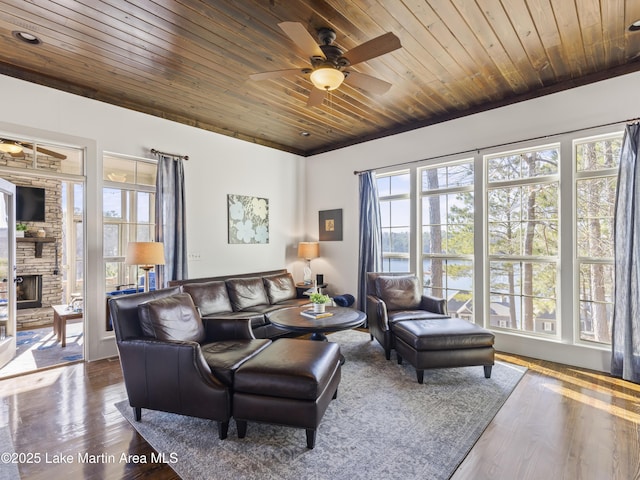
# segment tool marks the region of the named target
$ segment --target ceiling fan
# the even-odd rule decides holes
[[[0,138],[0,152],[8,153],[15,158],[22,158],[25,156],[24,151],[25,148],[33,151],[34,147],[32,143],[9,140]],[[38,152],[55,158],[63,160],[67,158],[66,155],[53,151],[40,146],[35,146]]]
[[[389,32],[366,42],[344,53],[340,48],[333,44],[336,37],[335,32],[329,28],[322,28],[318,30],[319,45],[300,22],[283,22],[278,25],[284,32],[310,59],[311,67],[280,70],[258,73],[250,75],[251,80],[262,80],[306,74],[310,74],[310,79],[314,86],[307,101],[307,106],[316,106],[322,104],[327,92],[336,89],[344,82],[375,94],[382,94],[387,92],[392,85],[380,79],[349,69],[349,67],[385,54],[398,49],[402,46],[397,36]]]

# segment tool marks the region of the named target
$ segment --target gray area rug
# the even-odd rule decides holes
[[[0,427],[0,480],[15,480],[20,479],[18,465],[14,456],[15,452],[9,429],[9,427]]]
[[[330,340],[339,343],[346,359],[337,398],[330,404],[318,430],[316,445],[313,450],[306,449],[305,430],[249,422],[246,438],[238,440],[235,423],[231,420],[228,439],[219,441],[215,423],[200,419],[153,411],[143,410],[141,422],[134,422],[127,400],[115,405],[157,452],[164,454],[170,466],[185,480],[209,478],[258,479],[326,479],[349,478],[386,479],[449,479],[525,373],[525,368],[505,363],[495,363],[491,379],[485,379],[482,367],[430,370],[425,371],[424,385],[417,383],[414,369],[407,364],[397,365],[394,354],[391,361],[385,361],[383,349],[364,332],[348,331],[330,335]]]

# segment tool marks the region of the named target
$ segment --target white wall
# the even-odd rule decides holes
[[[343,208],[343,242],[321,242],[321,257],[312,261],[313,273],[323,273],[334,293],[356,293],[358,253],[358,178],[352,171],[386,166],[447,154],[633,118],[640,115],[640,98],[637,94],[640,72],[402,134],[303,159],[293,155],[7,77],[0,76],[3,105],[0,134],[87,147],[87,312],[88,359],[115,354],[113,337],[103,333],[103,306],[101,199],[101,160],[103,151],[149,158],[149,148],[190,155],[186,167],[189,252],[200,254],[201,260],[189,264],[191,277],[288,267],[298,279],[303,268],[294,251],[299,239],[318,239],[318,211]],[[227,193],[267,197],[270,203],[270,245],[227,245],[226,198]],[[502,334],[497,336],[497,347],[502,350],[604,370],[608,368],[608,352],[527,339]]]
[[[637,93],[640,82],[640,72],[620,77],[424,128],[307,158],[306,191],[307,200],[305,229],[309,237],[318,238],[318,210],[342,208],[344,220],[344,242],[321,242],[321,258],[313,261],[313,271],[324,274],[334,291],[356,293],[358,260],[358,176],[353,174],[354,170],[379,169],[398,164],[502,144],[615,122],[620,122],[640,116],[640,97]],[[496,334],[496,347],[501,350],[607,371],[609,367],[609,352],[599,349],[565,345],[561,343],[536,340],[505,334]],[[563,301],[573,301],[567,293]]]
[[[112,333],[104,332],[104,284],[101,258],[102,246],[101,197],[102,151],[151,158],[150,149],[190,155],[185,165],[188,243],[188,252],[200,254],[200,260],[189,263],[190,277],[286,268],[301,276],[302,263],[295,257],[297,241],[304,238],[301,221],[304,205],[301,189],[304,172],[304,160],[298,156],[73,95],[0,75],[0,89],[3,101],[0,135],[87,147],[87,191],[86,211],[87,287],[85,305],[87,321],[87,358],[95,359],[116,354]],[[269,199],[270,221],[270,242],[266,245],[227,245],[227,194],[239,194],[263,197]]]

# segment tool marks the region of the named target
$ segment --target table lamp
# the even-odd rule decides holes
[[[127,248],[125,260],[125,264],[132,265],[137,265],[144,270],[144,291],[149,292],[149,272],[156,265],[165,265],[163,244],[158,242],[129,242]]]
[[[304,268],[303,279],[304,284],[310,285],[312,282],[312,273],[311,269],[310,264],[311,259],[319,257],[319,242],[299,242],[298,247],[298,257],[306,259],[306,264]]]

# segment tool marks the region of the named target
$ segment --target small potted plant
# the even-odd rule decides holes
[[[16,226],[16,237],[18,238],[22,238],[25,236],[25,232],[26,232],[28,228],[27,225],[26,225],[22,223],[18,223]]]
[[[315,292],[310,295],[310,300],[313,304],[313,309],[314,313],[321,313],[325,312],[325,305],[331,301],[330,296]]]

